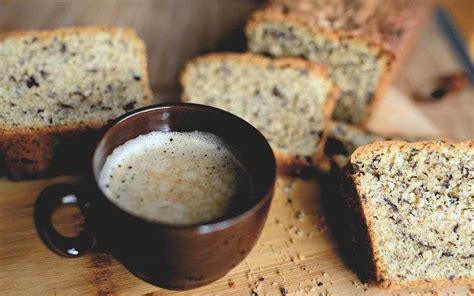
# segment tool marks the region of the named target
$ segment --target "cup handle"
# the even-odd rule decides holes
[[[44,244],[55,253],[62,256],[71,258],[78,257],[87,253],[93,249],[96,243],[95,236],[86,229],[82,230],[78,236],[74,237],[66,237],[57,232],[52,223],[52,215],[57,208],[64,205],[77,205],[83,215],[85,211],[90,207],[90,203],[80,192],[78,187],[70,184],[57,184],[46,188],[41,192],[36,201],[34,207],[34,219],[37,231]]]

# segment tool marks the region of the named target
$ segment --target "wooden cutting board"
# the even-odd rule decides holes
[[[290,294],[371,294],[381,295],[393,292],[364,286],[355,274],[345,263],[338,251],[333,230],[326,220],[327,213],[323,210],[322,201],[332,196],[321,196],[318,178],[300,179],[280,177],[269,217],[259,242],[246,259],[226,276],[212,284],[187,292],[191,294],[220,294],[249,295],[253,292],[263,295],[280,295],[282,289],[287,289]],[[14,182],[4,179],[0,179],[0,294],[5,295],[53,295],[104,294],[144,294],[165,295],[178,293],[149,285],[136,278],[109,255],[96,253],[75,259],[65,259],[54,254],[45,247],[37,237],[33,222],[33,204],[39,192],[48,185],[60,182],[78,182],[80,177],[63,177],[53,179],[22,182]],[[411,99],[413,91],[425,87],[441,74],[459,70],[459,65],[449,47],[433,22],[424,30],[400,75],[378,106],[370,125],[372,129],[382,132],[462,139],[474,138],[474,92],[472,88],[439,102],[427,104],[416,103]],[[59,229],[67,233],[77,231],[81,224],[81,217],[73,207],[61,211],[54,217]],[[450,292],[465,294],[474,293],[472,287],[457,286],[439,289],[399,290],[396,294]]]

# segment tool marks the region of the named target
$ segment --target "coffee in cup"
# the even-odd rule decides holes
[[[188,225],[204,223],[217,220],[238,209],[242,203],[248,203],[252,197],[252,188],[249,175],[232,148],[216,135],[209,133],[197,131],[189,132],[174,132],[154,131],[130,140],[114,149],[113,153],[108,156],[100,173],[98,183],[107,198],[118,207],[131,214],[152,222],[176,225]]]

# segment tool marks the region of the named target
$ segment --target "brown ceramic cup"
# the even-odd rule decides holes
[[[211,282],[223,276],[244,259],[257,241],[266,219],[271,202],[276,171],[275,159],[269,144],[257,130],[245,121],[227,112],[207,106],[193,104],[176,103],[151,106],[136,110],[117,119],[108,127],[94,152],[90,179],[77,186],[62,184],[51,186],[41,193],[35,205],[35,221],[38,232],[45,244],[54,252],[65,257],[76,257],[91,251],[105,250],[111,252],[127,269],[140,278],[152,284],[166,288],[180,290],[195,288]],[[252,203],[236,211],[231,215],[210,223],[191,226],[177,226],[153,223],[132,215],[122,210],[109,201],[97,186],[98,175],[107,157],[118,146],[140,135],[155,131],[196,131],[211,132],[220,137],[240,154],[241,161],[248,171],[254,186],[254,198]],[[86,221],[84,229],[78,237],[64,237],[57,232],[51,222],[51,215],[60,205],[75,204],[81,209]]]

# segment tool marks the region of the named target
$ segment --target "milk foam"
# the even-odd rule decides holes
[[[99,175],[99,186],[110,201],[125,211],[150,221],[178,225],[200,224],[220,218],[230,211],[236,198],[251,198],[251,186],[249,177],[245,169],[226,143],[216,135],[197,131],[191,132],[166,132],[156,131],[133,139],[116,148],[108,157]]]

